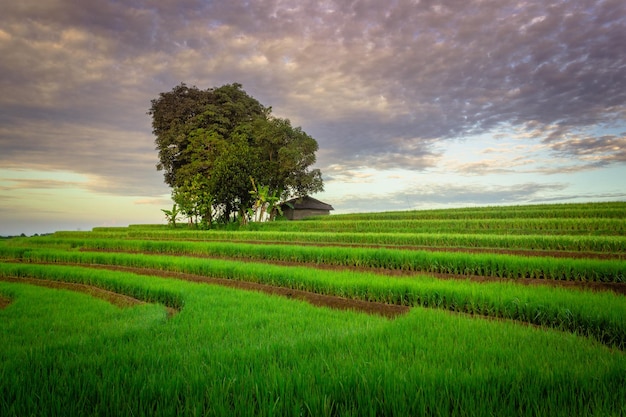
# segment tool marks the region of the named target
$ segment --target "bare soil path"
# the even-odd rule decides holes
[[[11,298],[1,295],[0,296],[0,309],[4,309],[5,308],[12,302]]]

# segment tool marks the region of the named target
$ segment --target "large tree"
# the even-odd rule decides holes
[[[240,84],[231,84],[203,90],[182,83],[168,92],[160,93],[158,98],[151,101],[152,105],[148,113],[152,118],[152,126],[159,157],[157,169],[164,171],[164,180],[172,189],[173,198],[187,215],[201,218],[207,223],[215,218],[231,219],[251,207],[254,197],[252,193],[254,183],[268,188],[272,194],[285,199],[323,191],[323,185],[320,170],[310,168],[316,161],[317,142],[298,127],[292,127],[290,121],[272,116],[270,107],[266,107],[245,92]]]

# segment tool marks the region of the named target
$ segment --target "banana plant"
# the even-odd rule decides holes
[[[169,226],[176,227],[176,222],[178,218],[180,211],[176,203],[174,203],[172,209],[172,210],[161,209],[164,213]]]
[[[280,200],[278,191],[270,192],[270,187],[263,185],[257,185],[252,177],[250,177],[253,189],[250,193],[254,197],[254,202],[252,207],[250,213],[254,213],[254,222],[265,221],[265,215],[268,214],[268,220],[271,221],[275,219],[277,212],[283,214],[278,204]]]

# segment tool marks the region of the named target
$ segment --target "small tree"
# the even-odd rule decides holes
[[[211,227],[213,220],[214,209],[213,211],[214,200],[208,189],[206,180],[203,176],[198,174],[190,181],[185,182],[183,185],[174,188],[172,192],[172,198],[178,205],[181,213],[185,215],[189,221],[189,226],[193,225],[206,229]]]
[[[278,191],[270,191],[270,187],[266,185],[256,185],[254,179],[250,177],[253,189],[250,193],[254,199],[254,203],[251,210],[251,215],[254,215],[254,222],[265,221],[265,215],[268,214],[268,220],[271,221],[275,219],[277,211],[282,215],[282,211],[279,205],[280,199]]]
[[[172,209],[172,210],[161,209],[164,213],[166,217],[169,226],[176,227],[176,222],[178,218],[179,213],[180,213],[176,203],[174,203]]]

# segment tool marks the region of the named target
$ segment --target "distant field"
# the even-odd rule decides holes
[[[626,203],[589,203],[353,214],[249,225],[236,230],[194,230],[184,226],[173,229],[163,225],[138,225],[122,228],[96,228],[90,232],[59,232],[46,236],[0,240],[0,416],[157,415],[424,415],[617,416],[626,414]]]

